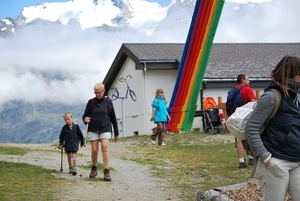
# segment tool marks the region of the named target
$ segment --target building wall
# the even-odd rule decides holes
[[[149,70],[145,72],[146,84],[146,101],[147,115],[146,120],[147,124],[146,133],[148,134],[152,133],[152,128],[156,127],[156,125],[154,122],[150,122],[150,120],[152,113],[152,108],[151,106],[153,101],[155,97],[156,90],[159,88],[162,88],[164,92],[164,95],[166,99],[167,103],[167,105],[169,105],[174,87],[176,79],[177,74],[177,70]]]
[[[168,103],[170,102],[174,87],[178,70],[147,70],[147,64],[146,66],[146,70],[135,70],[135,64],[128,56],[111,87],[118,87],[120,96],[124,98],[113,101],[119,125],[119,129],[121,137],[149,134],[152,134],[152,128],[156,126],[154,122],[150,122],[152,111],[151,105],[154,98],[156,90],[161,87],[164,91],[164,94]],[[218,96],[222,97],[224,103],[226,102],[227,92],[230,89],[224,88],[215,88],[211,89],[207,89],[203,90],[203,97],[213,97],[217,104],[218,102]],[[133,101],[129,95],[125,99],[126,88],[126,84],[119,81],[119,78],[128,76],[126,75],[132,75],[132,79],[128,81],[131,88],[136,94],[137,98],[137,101]],[[192,130],[198,130],[203,131],[202,117],[196,117],[193,122]],[[200,94],[197,103],[197,110],[201,110],[201,105]],[[254,90],[261,90],[262,94],[262,88],[254,88]],[[122,131],[125,127],[125,132]]]
[[[141,133],[144,126],[144,101],[145,103],[144,94],[144,90],[143,86],[144,86],[143,80],[142,71],[135,70],[135,65],[133,61],[128,57],[125,62],[115,79],[111,87],[117,87],[119,92],[120,98],[114,101],[113,102],[115,108],[120,134],[122,137],[131,136]],[[130,75],[133,77],[127,81],[130,87],[135,93],[137,97],[137,101],[133,101],[128,93],[126,99],[126,93],[127,87],[125,82],[121,82],[118,80],[122,77],[127,77],[125,76]],[[125,129],[125,132],[122,130]]]

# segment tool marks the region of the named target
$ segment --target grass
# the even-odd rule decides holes
[[[26,154],[28,150],[23,148],[14,147],[4,146],[0,146],[0,154],[3,155],[22,155]]]
[[[25,201],[30,200],[57,200],[57,198],[53,195],[57,194],[57,191],[61,185],[62,186],[66,185],[66,181],[52,177],[51,173],[58,172],[55,170],[50,170],[36,166],[31,165],[24,163],[16,163],[4,162],[0,161],[0,173],[1,177],[0,186],[0,200],[9,200],[7,201],[21,200]]]
[[[55,178],[51,173],[57,173],[57,170],[51,170],[43,168],[39,166],[30,165],[25,163],[20,163],[6,162],[0,161],[0,173],[1,177],[0,184],[0,200],[14,201],[21,200],[26,201],[39,200],[44,201],[57,200],[56,196],[61,187],[66,186],[70,181]],[[0,146],[0,155],[23,155],[27,153],[30,149],[15,147],[4,146]]]
[[[249,179],[252,168],[240,169],[237,168],[238,164],[237,154],[232,140],[225,140],[215,135],[206,134],[197,132],[198,133],[186,133],[170,135],[171,134],[166,134],[165,140],[168,146],[162,147],[154,146],[149,145],[149,136],[140,136],[124,138],[121,140],[126,141],[132,141],[132,145],[126,153],[122,155],[122,158],[126,160],[131,160],[141,164],[150,165],[152,174],[171,183],[170,187],[179,190],[183,199],[186,200],[194,200],[196,192],[199,191],[203,192],[216,187],[225,186],[249,181]]]

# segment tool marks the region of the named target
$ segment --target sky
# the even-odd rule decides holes
[[[72,1],[70,0],[0,0],[0,19],[5,19],[3,18],[9,17],[16,18],[21,12],[24,7],[29,6],[34,6],[38,4],[39,3],[44,3],[59,2],[63,2]],[[153,2],[157,2],[164,6],[170,1],[168,0],[149,0],[147,1]]]
[[[53,2],[67,2],[68,0],[28,0],[1,0],[0,3],[0,19],[2,19],[8,17],[16,18],[22,11],[23,8],[27,6],[34,6],[38,4],[38,3]]]
[[[188,35],[193,8],[189,10],[180,9],[171,13],[167,21],[162,22],[153,35],[147,35],[131,30],[123,30],[117,33],[113,32],[98,31],[93,29],[83,31],[77,26],[64,26],[55,24],[47,26],[37,24],[23,28],[14,38],[0,38],[0,106],[7,102],[14,100],[22,100],[30,102],[50,101],[71,104],[85,104],[88,99],[93,97],[93,86],[98,82],[102,82],[114,60],[120,48],[123,43],[153,43],[157,42],[184,43]],[[273,2],[249,6],[229,3],[227,0],[224,6],[218,26],[214,41],[220,43],[283,42],[300,42],[300,28],[299,24],[300,14],[299,10],[300,0],[273,0]],[[186,22],[179,25],[182,20]],[[25,0],[14,0],[17,2]],[[135,81],[133,77],[131,84]]]

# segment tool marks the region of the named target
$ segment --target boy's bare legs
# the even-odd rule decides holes
[[[72,166],[71,153],[67,153],[67,156],[69,167],[73,167]]]
[[[67,153],[67,157],[69,168],[69,174],[72,174],[72,162],[71,158],[71,156],[72,158],[71,153]]]
[[[77,154],[76,153],[72,153],[71,158],[72,163],[72,167],[75,167],[76,169],[77,165]]]
[[[77,174],[76,169],[77,163],[77,159],[76,161],[77,157],[77,154],[75,153],[67,153],[67,157],[69,166],[69,173],[75,175]]]
[[[71,153],[72,168],[72,174],[75,175],[77,174],[76,168],[77,166],[77,154],[75,153]]]

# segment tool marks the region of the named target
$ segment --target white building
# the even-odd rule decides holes
[[[103,81],[107,91],[112,87],[117,87],[120,94],[124,98],[126,90],[126,83],[118,81],[121,77],[125,77],[131,75],[132,79],[128,80],[131,88],[137,96],[137,101],[133,101],[128,94],[127,99],[118,99],[113,102],[117,116],[121,136],[129,136],[147,134],[153,133],[151,129],[156,126],[150,119],[152,111],[151,104],[155,96],[155,92],[158,87],[164,90],[167,101],[170,101],[173,91],[182,54],[184,47],[184,43],[123,43],[112,65]],[[271,71],[283,56],[288,55],[300,55],[300,43],[257,43],[239,44],[213,44],[208,64],[202,86],[202,90],[199,94],[199,102],[197,110],[201,110],[201,100],[205,97],[209,96],[214,98],[216,102],[220,95],[225,102],[227,95],[227,91],[236,85],[236,78],[238,74],[245,74],[249,76],[250,80],[250,86],[255,90],[260,90],[262,94],[264,88],[269,81],[269,76]],[[193,124],[193,129],[198,129],[202,130],[202,122],[201,117],[195,117]]]

